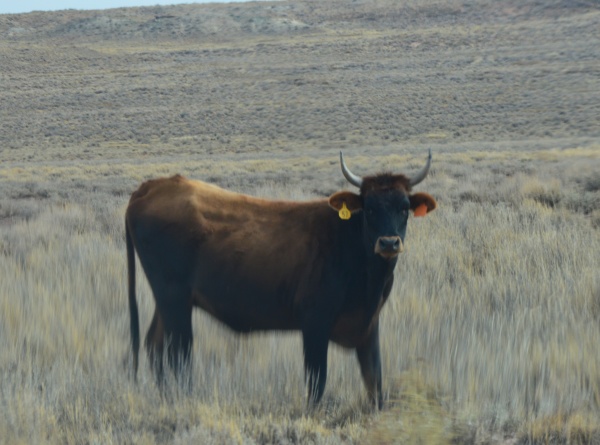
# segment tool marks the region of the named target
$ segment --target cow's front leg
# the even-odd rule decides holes
[[[379,409],[383,409],[382,386],[382,376],[380,350],[379,341],[378,322],[377,320],[365,343],[356,349],[358,359],[364,383],[367,389],[369,397],[373,405]]]
[[[307,326],[302,330],[303,338],[304,359],[305,371],[305,378],[308,385],[308,405],[312,406],[318,403],[321,399],[325,388],[327,373],[327,358],[329,338],[329,332],[321,326]]]

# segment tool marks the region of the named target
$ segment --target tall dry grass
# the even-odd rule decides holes
[[[86,178],[73,169],[75,179],[64,200],[40,170],[36,189],[34,166],[26,183],[5,169],[0,176],[8,196],[0,202],[0,339],[0,443],[135,443],[244,443],[500,443],[507,437],[518,443],[594,443],[600,439],[600,236],[598,225],[598,150],[439,153],[430,178],[419,188],[435,194],[441,206],[430,217],[410,220],[405,252],[398,264],[396,286],[382,316],[382,348],[387,409],[381,414],[370,413],[364,401],[364,391],[354,354],[334,347],[330,353],[328,383],[323,406],[314,414],[305,410],[300,336],[274,333],[238,338],[200,312],[194,313],[194,385],[188,393],[171,384],[171,396],[160,398],[144,357],[137,386],[129,376],[130,364],[123,216],[127,195],[110,193],[111,173],[103,166],[89,165]],[[278,161],[239,161],[240,175],[232,187],[264,196],[305,199],[340,184],[336,164],[324,159],[292,161],[288,180],[270,173],[281,167]],[[147,329],[153,309],[153,299],[144,278],[137,280],[142,329]],[[354,170],[362,173],[397,162],[397,155],[349,159]],[[209,165],[197,176],[226,180],[218,174],[229,160]],[[168,166],[169,173],[198,171],[193,163]],[[114,174],[115,178],[143,167],[124,164]],[[105,177],[107,190],[94,191],[89,185]],[[57,189],[70,182],[69,174],[63,172]],[[133,188],[134,180],[111,185]],[[33,189],[33,199],[19,192]],[[306,179],[299,187],[293,177]]]

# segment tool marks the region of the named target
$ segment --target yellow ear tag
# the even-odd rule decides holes
[[[342,207],[339,211],[339,215],[340,219],[345,220],[349,220],[351,217],[351,213],[347,207],[345,202],[343,202],[343,206]]]

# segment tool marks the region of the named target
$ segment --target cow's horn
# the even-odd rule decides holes
[[[423,169],[418,173],[412,177],[410,179],[410,183],[411,187],[416,185],[423,181],[427,175],[431,165],[432,156],[431,153],[431,149],[429,149],[429,154],[428,156],[427,163]]]
[[[344,175],[347,180],[352,184],[359,188],[362,186],[362,182],[363,182],[362,178],[352,173],[348,168],[345,163],[342,152],[340,150],[340,158],[341,168]]]

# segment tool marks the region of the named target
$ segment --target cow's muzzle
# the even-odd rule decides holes
[[[385,258],[392,258],[396,256],[404,250],[403,242],[399,236],[388,236],[384,237],[379,237],[375,245],[375,253]]]

